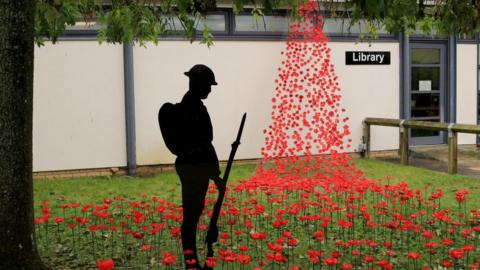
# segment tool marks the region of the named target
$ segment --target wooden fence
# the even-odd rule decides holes
[[[374,125],[381,126],[399,127],[400,131],[400,145],[399,149],[401,164],[408,165],[409,143],[409,129],[417,129],[439,131],[444,131],[448,132],[448,172],[451,174],[457,174],[457,136],[458,133],[480,134],[480,125],[459,124],[423,121],[381,118],[366,118],[363,122],[363,135],[362,139],[365,146],[365,156],[369,158],[370,152],[370,126]]]

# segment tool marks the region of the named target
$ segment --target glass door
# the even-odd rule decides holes
[[[411,43],[410,54],[410,89],[408,106],[407,110],[408,118],[414,120],[440,122],[445,122],[445,96],[446,54],[446,46],[443,44],[425,44]],[[410,134],[412,145],[431,144],[441,144],[445,142],[443,132],[424,130],[412,130]]]

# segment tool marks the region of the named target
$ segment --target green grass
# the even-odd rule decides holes
[[[423,190],[425,185],[429,185],[431,191],[440,188],[445,192],[445,197],[443,201],[447,207],[456,207],[455,195],[454,193],[460,189],[470,189],[470,194],[467,198],[467,207],[474,208],[480,208],[480,184],[480,179],[472,177],[460,175],[451,175],[426,169],[409,166],[400,165],[378,160],[370,159],[355,159],[358,168],[364,171],[367,178],[379,179],[384,178],[388,175],[392,177],[392,183],[397,183],[401,181],[404,181],[408,183],[409,187]]]
[[[157,196],[158,198],[167,199],[173,202],[180,202],[180,182],[176,173],[172,172],[166,172],[149,177],[132,177],[126,176],[104,177],[95,177],[66,179],[34,180],[34,197],[36,214],[39,211],[41,202],[46,201],[54,202],[57,204],[77,202],[82,204],[87,203],[99,203],[105,199],[112,199],[119,196],[126,198],[132,198],[137,199],[140,194],[145,194],[148,196]],[[231,181],[250,178],[257,165],[242,165],[233,167],[230,176]]]
[[[50,201],[56,204],[77,202],[82,203],[98,203],[107,198],[112,199],[118,196],[129,198],[138,198],[138,195],[143,193],[148,195],[170,200],[176,202],[180,202],[180,183],[175,172],[166,172],[150,177],[134,177],[121,176],[115,177],[99,177],[68,179],[40,180],[34,180],[34,189],[35,209],[38,210],[41,201]],[[440,188],[445,191],[445,206],[455,207],[454,192],[463,188],[468,188],[471,192],[467,202],[471,208],[480,208],[480,196],[474,196],[480,193],[480,179],[458,175],[450,175],[425,169],[405,166],[372,159],[354,159],[358,168],[364,171],[367,178],[383,179],[388,175],[392,177],[391,183],[396,183],[403,180],[407,182],[411,188],[423,189],[425,185],[429,185],[433,189]],[[250,178],[255,169],[256,165],[240,165],[232,168],[230,176],[231,181]]]
[[[122,221],[127,222],[127,226],[130,230],[139,232],[145,227],[127,220],[123,209],[130,211],[134,207],[118,208],[118,202],[113,202],[110,214],[115,221],[111,223],[93,217],[92,211],[77,215],[77,210],[67,209],[63,214],[68,219],[74,210],[76,216],[82,215],[92,219],[86,226],[78,225],[74,231],[68,228],[66,222],[56,226],[52,221],[37,226],[37,238],[39,245],[39,251],[45,262],[57,269],[94,269],[95,261],[99,258],[112,257],[119,269],[150,269],[151,259],[159,260],[159,250],[167,250],[176,254],[181,259],[181,247],[177,238],[168,235],[152,236],[147,233],[140,241],[122,233],[105,230],[92,233],[87,230],[87,226],[99,223],[118,224]],[[105,199],[113,199],[119,196],[123,197],[128,201],[142,201],[139,195],[144,193],[148,196],[145,201],[150,202],[149,198],[153,196],[180,204],[180,185],[178,177],[175,172],[168,172],[149,177],[105,177],[47,180],[34,180],[34,193],[36,216],[41,216],[40,209],[41,201],[49,201],[52,209],[52,217],[62,216],[62,211],[58,206],[64,203],[99,204]],[[364,172],[366,178],[380,181],[385,184],[406,181],[412,189],[422,189],[429,184],[431,191],[441,187],[446,193],[441,203],[442,207],[450,207],[456,212],[457,203],[454,199],[454,194],[458,189],[467,188],[472,192],[467,198],[467,208],[480,208],[480,180],[470,177],[450,175],[419,168],[405,166],[372,159],[353,159],[357,167]],[[412,250],[422,250],[423,246],[415,241],[416,234],[403,234],[397,230],[394,235],[383,228],[370,228],[364,225],[350,231],[340,231],[338,226],[330,226],[329,246],[325,240],[325,250],[332,251],[334,240],[354,238],[356,233],[367,239],[376,239],[381,242],[389,238],[394,240],[396,249],[399,255]],[[301,269],[308,269],[308,261],[301,256],[310,245],[313,232],[318,229],[318,221],[315,225],[302,222],[298,223],[295,216],[287,214],[288,224],[286,228],[294,232],[300,243],[296,250],[296,258],[300,259]],[[276,231],[278,236],[281,230],[277,231],[270,225],[274,209],[267,207],[265,214],[250,217],[257,231],[262,232],[269,230]],[[254,172],[256,165],[242,165],[233,167],[230,176],[231,182],[249,178]],[[248,230],[244,232],[244,224],[240,222],[234,226],[230,226],[230,234],[233,238],[233,229],[238,230],[243,234],[227,245],[234,248],[246,238],[248,243]],[[164,214],[148,216],[149,221],[159,222],[160,218],[167,225],[166,234],[171,229],[179,226],[180,222],[162,218]],[[400,269],[410,269],[410,262],[400,255],[392,262]],[[250,242],[250,255],[258,254],[258,250],[268,250],[263,244],[254,244]],[[406,216],[419,210],[416,205],[408,203],[406,207],[400,210]],[[151,255],[138,250],[144,244],[154,244],[155,250]],[[238,196],[238,208],[249,204],[242,194]],[[319,210],[315,207],[309,207],[302,215],[312,215]],[[293,193],[288,197],[287,204],[299,198],[299,193]],[[335,225],[343,215],[338,212],[333,216]],[[382,215],[374,215],[375,222],[384,222]],[[372,193],[368,193],[365,202],[373,200]],[[199,245],[200,254],[204,254],[205,246]],[[208,224],[208,217],[204,216],[201,223]],[[268,242],[275,238],[275,234],[270,234]],[[201,232],[199,238],[204,240],[205,232]],[[440,225],[439,230],[439,237],[443,234]],[[336,199],[342,200],[341,193]],[[387,175],[392,178],[386,181]],[[264,257],[261,253],[257,258]],[[223,228],[229,228],[223,223]],[[227,269],[241,269],[236,267]],[[278,269],[269,267],[267,269]]]

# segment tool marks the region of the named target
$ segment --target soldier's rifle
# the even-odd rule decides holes
[[[208,250],[207,253],[207,257],[213,257],[214,253],[213,249],[213,245],[218,239],[218,230],[217,223],[224,198],[226,190],[226,186],[229,175],[231,168],[237,149],[240,144],[240,141],[243,130],[244,125],[246,118],[246,113],[244,113],[241,122],[237,135],[236,140],[232,143],[231,147],[232,147],[224,174],[223,179],[223,185],[219,185],[219,192],[217,200],[215,204],[210,222],[209,229],[207,233],[206,240]]]

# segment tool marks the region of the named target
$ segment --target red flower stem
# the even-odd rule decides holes
[[[49,250],[49,246],[48,235],[48,220],[45,224],[45,231],[46,247],[47,251]]]
[[[111,258],[115,257],[113,256],[114,244],[114,239],[115,233],[116,232],[112,231],[111,240]]]
[[[96,257],[95,254],[96,254],[95,249],[95,239],[94,234],[95,233],[91,232],[92,240],[92,244],[93,248],[92,249],[93,253],[92,253],[94,258]]]
[[[290,251],[291,252],[292,264],[293,266],[295,263],[295,258],[294,247],[292,247]]]
[[[72,232],[72,250],[74,254],[75,252],[75,235],[73,227],[71,230]]]
[[[126,243],[126,236],[124,233],[122,236],[122,247],[123,257],[126,258],[127,256],[126,257],[127,253],[126,255],[127,250]]]
[[[431,250],[429,253],[429,267],[432,268],[433,268],[432,262],[433,258],[432,259],[433,255]]]

